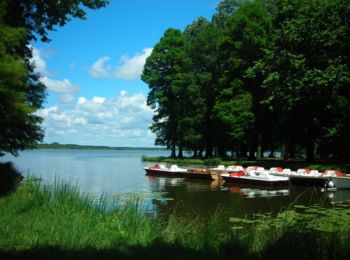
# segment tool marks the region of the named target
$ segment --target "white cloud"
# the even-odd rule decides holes
[[[42,75],[47,75],[48,73],[47,69],[47,65],[45,61],[41,56],[40,50],[30,45],[29,47],[32,48],[32,54],[33,56],[30,61],[35,67],[35,72],[39,73]]]
[[[152,53],[153,48],[145,48],[142,53],[138,53],[131,57],[127,55],[123,55],[121,58],[121,64],[118,66],[112,66],[107,63],[112,59],[108,56],[104,56],[100,58],[93,64],[89,70],[89,76],[97,78],[117,78],[129,80],[132,79],[136,79],[140,77],[142,73],[144,65],[148,56]]]
[[[68,104],[73,102],[74,98],[74,94],[72,93],[65,93],[61,94],[59,98],[59,102],[63,104]]]
[[[125,96],[129,93],[127,91],[123,90],[120,91],[120,96]]]
[[[106,64],[110,59],[110,57],[106,56],[99,58],[95,63],[94,63],[89,71],[90,76],[93,77],[98,78],[111,77],[112,73],[112,67]]]
[[[32,46],[28,46],[32,49],[33,56],[31,60],[35,67],[35,71],[41,75],[39,80],[46,86],[48,91],[56,92],[60,94],[59,99],[60,103],[66,104],[71,103],[74,99],[74,94],[79,90],[79,86],[74,84],[68,79],[65,78],[61,80],[53,79],[48,76],[50,76],[48,71],[46,62],[43,58],[43,52],[40,50]]]
[[[146,96],[141,93],[130,95],[125,91],[121,91],[121,93],[116,97],[109,98],[96,96],[90,99],[83,97],[78,98],[73,108],[58,105],[39,110],[38,115],[44,118],[43,125],[45,132],[45,142],[51,142],[57,141],[63,143],[93,144],[115,146],[154,146],[154,135],[150,132],[148,128],[151,123],[153,112],[146,104]]]
[[[117,68],[115,76],[118,78],[125,79],[130,79],[139,78],[141,75],[147,58],[152,52],[152,48],[145,48],[141,54],[137,54],[132,57],[129,57],[126,55],[122,57],[122,65]]]
[[[49,91],[52,91],[60,93],[73,93],[79,90],[79,88],[77,85],[73,85],[68,79],[58,80],[54,80],[45,76],[40,78],[41,82],[44,83]]]

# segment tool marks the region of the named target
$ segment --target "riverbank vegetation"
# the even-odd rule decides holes
[[[244,219],[232,218],[226,221],[221,219],[215,212],[210,219],[203,219],[193,216],[177,216],[176,212],[165,217],[143,210],[142,198],[131,196],[129,200],[108,211],[103,200],[97,203],[88,196],[79,193],[78,188],[57,182],[50,187],[32,179],[26,179],[14,192],[0,198],[0,259],[107,259],[115,258],[128,259],[186,259],[190,258],[213,259],[291,259],[348,259],[350,252],[348,242],[350,238],[350,209],[348,205],[335,206],[332,210],[318,205],[307,207],[292,205],[276,217],[256,214],[253,219]],[[229,221],[231,229],[223,228],[223,220],[226,228]]]
[[[265,151],[281,151],[283,158],[292,158],[306,156],[309,161],[319,158],[339,159],[350,162],[350,91],[350,58],[348,50],[350,49],[350,2],[342,0],[313,0],[309,1],[289,0],[222,0],[211,20],[200,17],[181,31],[170,27],[155,46],[145,65],[142,77],[143,81],[149,85],[148,105],[155,109],[151,130],[157,135],[156,144],[164,145],[172,150],[171,156],[183,157],[182,150],[193,150],[194,157],[225,157],[228,150],[236,157],[262,158]]]

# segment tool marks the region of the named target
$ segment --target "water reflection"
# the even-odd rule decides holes
[[[349,200],[349,191],[336,191],[335,193],[323,192],[317,189],[296,186],[270,189],[265,187],[225,184],[221,182],[196,179],[171,178],[146,176],[143,168],[154,163],[141,162],[141,156],[147,153],[151,156],[169,155],[168,153],[162,154],[155,151],[111,151],[57,150],[37,150],[24,152],[17,158],[7,156],[0,158],[0,161],[13,161],[16,167],[23,173],[29,173],[42,178],[45,183],[53,183],[56,177],[73,184],[77,183],[80,190],[93,196],[97,203],[102,197],[113,197],[113,203],[121,203],[120,194],[135,194],[144,199],[142,206],[147,210],[152,210],[161,214],[168,214],[175,211],[179,214],[193,214],[207,219],[219,209],[225,219],[234,216],[242,217],[251,215],[255,213],[277,213],[293,204],[310,205],[315,204],[330,205],[335,202],[343,200]]]
[[[230,187],[229,190],[229,192],[234,193],[236,193],[243,197],[248,198],[267,197],[284,196],[288,196],[290,193],[289,189],[282,189],[270,190],[264,189],[250,188],[234,187]]]

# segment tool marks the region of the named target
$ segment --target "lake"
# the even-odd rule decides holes
[[[55,179],[66,181],[78,186],[81,191],[98,199],[103,195],[109,202],[126,194],[135,193],[145,197],[145,208],[162,214],[167,214],[175,211],[180,214],[194,214],[200,217],[206,218],[212,215],[218,209],[226,220],[231,216],[252,216],[252,214],[269,212],[276,213],[286,208],[292,203],[307,205],[318,203],[328,206],[333,202],[350,198],[349,191],[323,192],[316,188],[304,187],[283,187],[270,190],[264,187],[240,186],[229,184],[221,184],[204,180],[188,180],[177,178],[150,177],[145,175],[144,167],[152,164],[141,160],[142,155],[153,156],[168,156],[169,152],[162,150],[37,150],[21,152],[18,158],[8,155],[0,158],[0,162],[12,161],[17,169],[25,175],[31,175],[42,178],[45,183],[54,183]]]

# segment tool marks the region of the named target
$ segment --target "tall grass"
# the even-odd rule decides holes
[[[255,215],[253,219],[243,219],[231,218],[232,229],[226,229],[219,211],[214,213],[208,221],[191,215],[179,216],[175,213],[165,216],[159,216],[145,212],[142,197],[131,195],[128,200],[111,210],[106,210],[103,198],[97,202],[90,197],[80,193],[77,187],[56,180],[52,186],[44,185],[33,179],[28,179],[12,193],[0,199],[0,259],[22,258],[51,259],[102,259],[106,258],[137,259],[233,259],[294,259],[347,259],[350,255],[349,242],[350,236],[350,207],[338,206],[333,209],[327,209],[317,206],[307,208],[296,205],[274,217],[270,215]]]
[[[44,250],[53,247],[67,252],[93,249],[99,251],[109,251],[127,256],[133,254],[130,250],[150,248],[163,244],[161,255],[167,255],[167,247],[183,248],[178,252],[182,254],[187,250],[191,252],[217,248],[219,239],[210,240],[200,235],[207,226],[213,226],[213,220],[208,221],[208,225],[190,216],[183,218],[175,217],[176,213],[167,217],[158,217],[153,214],[148,214],[143,208],[142,198],[132,195],[127,202],[112,210],[106,210],[104,199],[97,203],[90,197],[80,193],[76,186],[72,186],[65,183],[57,181],[52,185],[44,185],[33,179],[28,179],[12,194],[0,199],[0,256],[10,254],[20,255],[24,252],[34,253],[38,248]],[[206,231],[205,235],[211,233]]]

